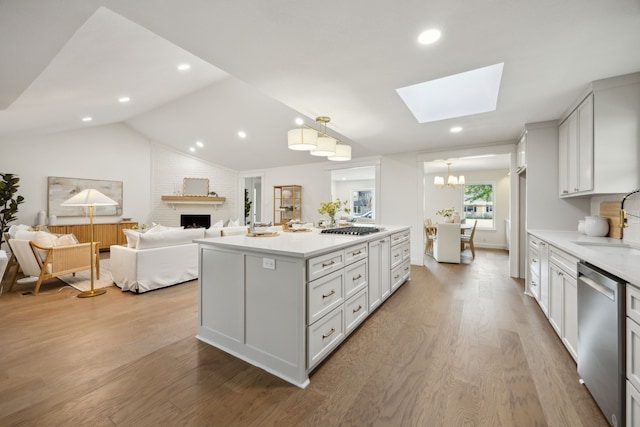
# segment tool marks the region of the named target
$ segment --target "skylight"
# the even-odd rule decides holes
[[[398,94],[419,123],[424,123],[482,113],[496,110],[498,95],[504,62],[489,66],[397,89]]]

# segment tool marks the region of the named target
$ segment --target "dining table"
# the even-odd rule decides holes
[[[425,229],[431,234],[436,234],[438,223],[434,223],[429,225],[425,225]],[[474,227],[473,226],[472,224],[462,223],[460,225],[461,235],[462,233],[463,235],[466,230],[470,230]]]

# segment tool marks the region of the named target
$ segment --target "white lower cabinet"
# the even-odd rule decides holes
[[[577,300],[577,282],[575,278],[566,275],[564,276],[563,297],[563,329],[562,338],[563,342],[569,351],[572,357],[577,361],[577,348],[578,330],[577,309],[578,305]]]
[[[389,236],[369,242],[369,283],[368,290],[369,310],[371,311],[381,304],[383,300],[387,298],[390,294],[391,289],[390,284],[390,238]]]
[[[640,427],[640,392],[632,385],[630,381],[626,381],[626,426],[631,427]]]
[[[577,305],[577,267],[578,259],[534,236],[529,235],[529,273],[530,289],[552,326],[573,358],[577,361],[577,342],[578,334]]]

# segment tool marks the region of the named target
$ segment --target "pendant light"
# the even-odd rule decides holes
[[[434,176],[434,185],[435,185],[441,188],[449,187],[450,188],[455,188],[459,186],[464,186],[465,182],[465,178],[462,174],[458,177],[452,175],[450,170],[451,166],[451,162],[447,162],[447,167],[448,171],[447,176],[447,180],[446,185],[444,177],[440,176]]]
[[[319,124],[319,129],[303,124],[298,128],[288,131],[288,145],[289,149],[300,151],[309,151],[312,156],[324,156],[333,161],[346,161],[351,160],[351,146],[342,143],[337,139],[330,136],[327,132],[327,125],[330,121],[330,118],[326,116],[318,116],[315,121]]]

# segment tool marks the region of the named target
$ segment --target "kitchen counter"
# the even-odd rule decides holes
[[[640,247],[626,243],[622,240],[604,237],[591,237],[576,232],[566,231],[540,230],[529,230],[528,233],[543,240],[556,247],[578,258],[621,278],[634,285],[640,287],[640,254],[634,254]],[[613,253],[607,252],[607,247],[621,247],[619,252]],[[593,246],[583,246],[587,244],[606,245],[601,247]],[[627,246],[633,246],[627,250],[622,249]]]
[[[306,258],[313,257],[331,250],[338,250],[360,242],[375,240],[406,229],[408,227],[398,226],[375,226],[382,229],[382,231],[361,236],[330,234],[322,234],[320,229],[314,228],[307,232],[289,232],[281,231],[275,236],[258,236],[240,235],[226,236],[222,238],[211,238],[194,240],[194,242],[229,249],[239,249],[249,251],[263,252],[277,255],[300,258]]]

